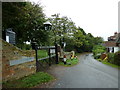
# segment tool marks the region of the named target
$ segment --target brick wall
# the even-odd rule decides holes
[[[35,58],[35,52],[31,50],[29,51],[23,51],[16,47],[2,40],[2,80],[5,81],[17,79],[31,74],[36,72],[36,62],[34,56]],[[29,58],[32,58],[30,61]]]
[[[10,61],[5,58],[1,59],[5,61],[3,61],[2,70],[2,80],[4,81],[17,79],[31,74],[34,73],[35,73],[36,68],[35,67],[35,60],[31,62],[28,62],[16,65],[10,66],[9,62]]]

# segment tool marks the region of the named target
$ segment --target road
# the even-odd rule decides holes
[[[96,61],[98,60],[93,59],[92,54],[87,54],[89,55],[84,54],[78,57],[79,59],[79,63],[76,65],[72,67],[65,67],[59,66],[56,68],[51,72],[57,79],[53,86],[51,87],[54,88],[118,88],[118,69],[116,68],[111,67],[101,63],[102,62]]]

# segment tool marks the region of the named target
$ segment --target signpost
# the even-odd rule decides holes
[[[50,49],[50,54],[55,54],[55,49]]]

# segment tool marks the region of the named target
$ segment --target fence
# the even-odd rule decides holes
[[[36,72],[41,71],[41,70],[44,70],[47,66],[51,66],[52,63],[55,62],[56,64],[58,64],[58,46],[56,45],[55,46],[38,46],[35,48],[35,52],[36,52]],[[40,58],[40,59],[38,59],[38,50],[41,50],[41,49],[47,49],[48,50],[48,54],[49,56],[48,57]],[[51,54],[53,54],[52,56]],[[53,58],[54,58],[54,59]],[[48,59],[48,60],[47,60]],[[53,60],[52,60],[53,59]]]

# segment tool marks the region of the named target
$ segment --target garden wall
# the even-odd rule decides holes
[[[33,50],[25,51],[22,50],[2,40],[2,80],[5,81],[17,79],[28,75],[32,74],[36,72],[36,65],[35,56],[35,52]]]

